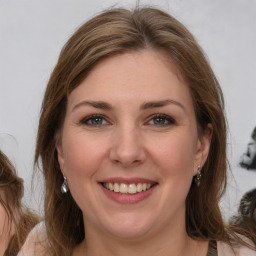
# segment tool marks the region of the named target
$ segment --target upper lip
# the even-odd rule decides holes
[[[107,178],[99,181],[99,183],[117,183],[121,184],[119,183],[130,184],[135,184],[142,183],[153,184],[158,183],[155,181],[150,179],[144,178],[134,177],[136,178],[129,178],[117,177],[113,177],[111,178]]]

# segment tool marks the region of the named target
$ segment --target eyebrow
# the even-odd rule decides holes
[[[72,110],[73,111],[77,108],[81,106],[86,105],[91,106],[98,109],[110,110],[113,109],[112,105],[111,105],[108,103],[101,101],[83,101],[79,103],[74,106]]]
[[[140,106],[140,110],[147,110],[147,109],[163,107],[168,105],[173,104],[181,108],[185,111],[185,107],[179,102],[173,100],[167,99],[168,100],[154,101],[144,103]],[[112,110],[113,108],[114,107],[110,104],[106,102],[102,101],[82,101],[75,105],[72,110],[73,111],[79,107],[85,105],[91,106],[98,109],[108,110]]]
[[[168,100],[157,101],[147,102],[141,105],[140,109],[144,110],[152,108],[156,108],[163,107],[168,105],[173,104],[180,107],[181,108],[185,111],[185,107],[179,102],[173,100],[167,99]]]

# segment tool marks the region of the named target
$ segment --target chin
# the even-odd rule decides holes
[[[124,216],[120,217],[115,217],[111,218],[111,220],[105,227],[106,232],[118,238],[125,239],[131,239],[129,240],[139,239],[145,236],[149,233],[151,229],[154,225],[152,219],[145,218],[145,216],[142,218],[138,216],[132,216],[126,213]]]
[[[112,236],[120,239],[131,240],[129,241],[135,240],[139,240],[146,236],[149,232],[149,229],[147,228],[136,227],[130,226],[129,228],[123,227],[118,227],[116,228],[112,227],[112,229],[107,231],[112,235]]]

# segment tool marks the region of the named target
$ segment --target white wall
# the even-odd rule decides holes
[[[8,154],[15,163],[19,173],[25,180],[26,191],[25,198],[27,203],[33,207],[39,208],[31,195],[30,184],[32,174],[35,139],[41,102],[48,78],[56,62],[60,49],[75,29],[94,14],[109,6],[116,4],[120,6],[135,6],[135,0],[126,1],[102,0],[87,1],[83,0],[46,0],[42,1],[26,0],[0,0],[0,118],[0,145]],[[162,1],[157,0],[153,1],[141,1],[142,4],[151,4],[159,6],[168,11],[183,22],[196,37],[207,54],[221,84],[226,98],[227,115],[230,127],[229,149],[232,153],[230,159],[234,177],[230,181],[230,187],[223,203],[223,211],[227,217],[236,209],[238,201],[244,192],[256,186],[256,172],[243,170],[238,165],[239,157],[245,149],[252,130],[256,124],[256,102],[255,98],[256,88],[256,0],[226,0],[170,0]],[[36,196],[40,189],[36,188]]]

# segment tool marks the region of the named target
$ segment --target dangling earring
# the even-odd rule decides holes
[[[194,178],[194,180],[198,188],[200,186],[201,178],[202,177],[201,172],[201,167],[199,164],[198,167],[197,174]]]
[[[61,193],[63,193],[63,194],[68,192],[69,189],[66,177],[63,175],[64,180],[61,186]]]

